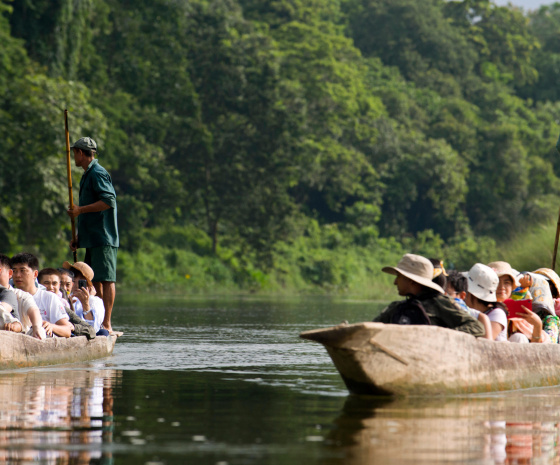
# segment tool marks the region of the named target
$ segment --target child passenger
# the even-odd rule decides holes
[[[484,313],[489,317],[491,324],[491,339],[497,341],[507,341],[507,310],[504,304],[497,301],[496,292],[500,281],[495,271],[488,266],[478,263],[469,270],[467,279],[468,285],[468,291],[465,300],[467,306]],[[510,294],[513,289],[513,284],[511,286]]]
[[[474,318],[476,319],[484,326],[486,339],[492,339],[492,329],[490,320],[487,315],[477,310],[468,307],[464,301],[466,297],[468,289],[468,282],[466,277],[461,273],[455,270],[451,270],[447,276],[445,291],[448,296],[453,299],[457,306],[468,313]]]

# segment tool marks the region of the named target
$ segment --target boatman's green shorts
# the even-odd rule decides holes
[[[118,247],[106,246],[98,246],[100,247],[86,248],[86,252],[84,262],[92,268],[94,272],[94,282],[116,282],[117,254]]]

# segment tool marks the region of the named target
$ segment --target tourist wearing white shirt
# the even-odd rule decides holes
[[[74,326],[71,324],[62,304],[57,296],[50,292],[40,289],[35,286],[35,280],[38,274],[39,263],[37,258],[31,254],[27,253],[21,253],[15,255],[9,260],[12,268],[14,285],[18,288],[32,295],[38,307],[43,320],[42,325],[48,336],[70,337]]]
[[[30,294],[19,289],[15,289],[10,286],[9,282],[12,276],[12,272],[9,259],[6,255],[0,254],[0,285],[10,289],[15,293],[17,299],[19,316],[21,320],[20,322],[23,327],[21,330],[29,335],[42,340],[46,338],[46,333],[42,326],[42,321],[39,310],[33,298]],[[10,329],[5,327],[4,329]]]

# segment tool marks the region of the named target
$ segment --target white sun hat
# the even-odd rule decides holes
[[[468,292],[483,301],[488,302],[496,302],[496,291],[499,282],[499,278],[496,272],[490,267],[480,263],[477,263],[469,270],[467,278],[468,282]]]

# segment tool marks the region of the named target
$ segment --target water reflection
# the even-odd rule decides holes
[[[104,451],[106,445],[113,442],[113,388],[122,373],[112,370],[91,371],[81,370],[53,371],[2,374],[0,378],[0,462],[6,463],[81,464],[101,463],[108,464],[112,463],[111,454]]]
[[[466,463],[501,464],[560,463],[560,390],[556,388],[517,392],[498,396],[443,399],[378,400],[349,396],[325,443],[326,452],[324,464],[364,465],[374,463]]]

